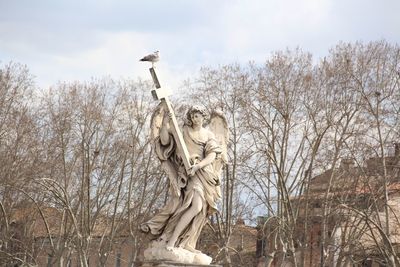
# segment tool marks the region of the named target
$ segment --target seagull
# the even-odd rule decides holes
[[[158,50],[153,53],[146,56],[139,60],[142,61],[147,61],[152,63],[152,67],[154,67],[154,63],[158,61],[159,61],[160,57],[159,56],[159,52]]]

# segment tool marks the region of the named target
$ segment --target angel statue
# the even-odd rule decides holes
[[[221,196],[220,187],[220,178],[223,165],[227,162],[227,154],[228,128],[226,119],[221,112],[212,112],[210,119],[205,108],[198,106],[191,106],[187,111],[182,129],[183,138],[190,156],[191,166],[189,170],[185,169],[180,153],[170,129],[170,123],[171,115],[167,110],[164,104],[160,103],[153,114],[151,122],[151,128],[157,157],[160,159],[162,167],[168,176],[170,184],[169,201],[153,218],[141,225],[142,231],[148,232],[157,237],[153,247],[145,251],[145,257],[158,260],[163,259],[189,263],[206,264],[211,263],[211,258],[196,249],[196,243],[203,227],[208,220],[208,216],[216,212],[218,202]],[[207,127],[203,127],[208,122]]]

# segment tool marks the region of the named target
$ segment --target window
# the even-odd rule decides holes
[[[117,253],[116,260],[116,267],[121,267],[121,253]]]
[[[53,255],[52,254],[48,254],[48,257],[47,266],[50,267],[52,266],[52,261]]]

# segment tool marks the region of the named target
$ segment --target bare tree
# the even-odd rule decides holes
[[[113,242],[123,230],[133,238],[137,239],[138,220],[147,213],[156,203],[157,196],[161,194],[164,188],[162,176],[155,168],[151,159],[152,150],[149,141],[147,126],[151,112],[147,93],[148,85],[129,82],[115,82],[107,79],[84,84],[61,84],[44,97],[44,123],[48,134],[49,152],[52,160],[48,166],[46,179],[41,179],[41,184],[49,190],[55,205],[65,210],[65,219],[60,227],[57,240],[61,240],[54,249],[58,257],[54,257],[55,262],[63,262],[62,258],[71,253],[71,247],[78,253],[81,265],[85,267],[89,263],[90,250],[96,246],[101,267],[105,265],[110,254],[114,249]],[[133,252],[136,256],[140,247],[137,241]],[[150,190],[155,194],[147,194]]]
[[[393,46],[383,41],[378,42],[373,42],[366,45],[358,44],[347,47],[347,51],[348,72],[362,101],[363,124],[370,129],[363,137],[364,146],[367,146],[367,150],[369,155],[377,158],[379,163],[374,174],[378,193],[374,197],[374,204],[370,208],[370,213],[363,210],[357,209],[358,214],[363,213],[365,222],[371,232],[377,231],[378,232],[374,238],[376,247],[384,246],[379,251],[388,266],[396,266],[400,264],[399,258],[392,244],[393,241],[391,227],[399,227],[398,222],[393,225],[390,222],[392,218],[396,216],[389,204],[389,191],[388,187],[394,182],[393,166],[387,162],[387,150],[398,138],[398,132],[395,126],[398,126],[399,118],[398,108],[399,104],[397,96],[399,91],[400,48],[397,46]],[[383,206],[384,216],[380,211]],[[376,205],[376,201],[381,202]]]
[[[246,141],[249,141],[250,136],[244,124],[244,113],[242,103],[245,92],[251,82],[247,71],[236,64],[224,66],[217,69],[203,68],[195,80],[187,85],[191,90],[187,97],[191,102],[195,101],[205,106],[210,112],[218,110],[225,114],[230,130],[230,136],[228,152],[228,163],[225,167],[222,182],[223,199],[220,212],[215,215],[210,226],[216,238],[215,242],[218,246],[219,250],[215,256],[219,259],[221,258],[225,266],[233,266],[231,255],[241,255],[230,243],[231,238],[236,226],[236,222],[251,217],[250,199],[243,194],[245,189],[241,183],[242,167],[250,156],[249,148]]]
[[[29,73],[27,67],[19,64],[10,63],[0,68],[0,185],[0,262],[5,262],[26,263],[31,262],[34,256],[30,249],[32,241],[29,237],[28,228],[19,228],[20,226],[15,224],[15,209],[24,205],[24,194],[15,189],[20,188],[31,181],[37,174],[39,168],[34,168],[40,165],[40,149],[38,139],[38,131],[34,107],[31,101],[34,98],[33,91],[34,86],[32,77]]]
[[[222,181],[223,197],[220,211],[209,223],[218,246],[217,260],[227,266],[236,266],[234,259],[242,254],[230,244],[237,221],[262,213],[266,215],[260,229],[264,241],[263,266],[281,265],[289,261],[295,266],[344,266],[371,258],[389,266],[398,266],[400,262],[394,242],[400,223],[393,199],[399,179],[399,144],[394,156],[387,152],[400,137],[400,48],[381,41],[364,44],[339,44],[324,58],[315,62],[310,55],[299,49],[275,53],[262,65],[250,64],[245,67],[235,64],[214,68],[203,68],[187,86],[191,89],[183,102],[196,101],[211,111],[221,109],[225,115],[230,129],[229,162]],[[1,262],[37,265],[44,252],[52,265],[65,266],[72,255],[77,255],[80,266],[88,266],[94,257],[104,267],[117,251],[116,242],[131,243],[130,265],[140,258],[141,249],[146,241],[138,231],[138,225],[167,200],[167,188],[165,176],[154,160],[149,128],[153,105],[149,82],[103,79],[82,83],[59,83],[38,97],[34,96],[34,83],[26,67],[11,63],[0,68],[0,257]],[[35,235],[36,228],[43,229],[40,238]],[[17,219],[25,215],[25,222]]]

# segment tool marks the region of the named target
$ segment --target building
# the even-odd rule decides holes
[[[296,251],[295,256],[287,252],[282,256],[282,245],[273,243],[267,236],[273,236],[272,233],[278,229],[274,220],[270,220],[268,229],[264,229],[259,235],[257,250],[259,261],[271,253],[273,260],[271,266],[293,266],[293,256],[300,266],[325,266],[336,266],[339,261],[343,266],[375,267],[388,265],[388,259],[385,252],[400,257],[400,146],[396,145],[395,154],[382,158],[369,158],[361,167],[352,159],[343,159],[338,168],[328,170],[312,178],[303,194],[291,199],[292,205],[296,212],[296,221],[291,230],[292,238]],[[261,226],[266,218],[261,218]],[[274,246],[278,253],[273,251]]]
[[[79,223],[76,226],[71,222],[66,210],[61,210],[53,207],[25,204],[18,207],[13,211],[12,218],[10,222],[10,229],[13,236],[11,240],[12,245],[7,248],[11,257],[0,256],[0,266],[19,266],[25,262],[35,266],[65,266],[70,267],[81,266],[82,253],[85,253],[86,259],[90,266],[113,266],[117,267],[126,266],[135,261],[139,252],[134,250],[138,248],[138,243],[143,240],[131,236],[129,227],[126,227],[126,222],[114,222],[114,228],[117,231],[111,231],[111,226],[113,225],[112,218],[102,217],[97,219],[93,227],[90,232],[85,232],[86,228]]]
[[[148,246],[151,237],[140,232],[136,222],[131,222],[131,227],[127,219],[113,219],[105,216],[97,218],[89,233],[80,221],[76,227],[68,215],[68,211],[52,207],[26,204],[15,208],[10,224],[13,243],[7,247],[9,257],[4,254],[0,253],[0,266],[23,266],[24,262],[34,266],[59,266],[74,267],[81,266],[82,257],[83,253],[89,266],[100,266],[119,267],[136,266],[135,262],[143,261],[143,252]],[[229,255],[230,266],[234,267],[245,266],[255,266],[256,257],[255,256],[257,231],[255,227],[245,225],[243,221],[240,221],[232,227],[232,233],[226,246],[220,237],[222,233],[218,231],[216,225],[205,226],[198,244],[199,249],[222,263],[225,261],[224,254],[226,248]]]

